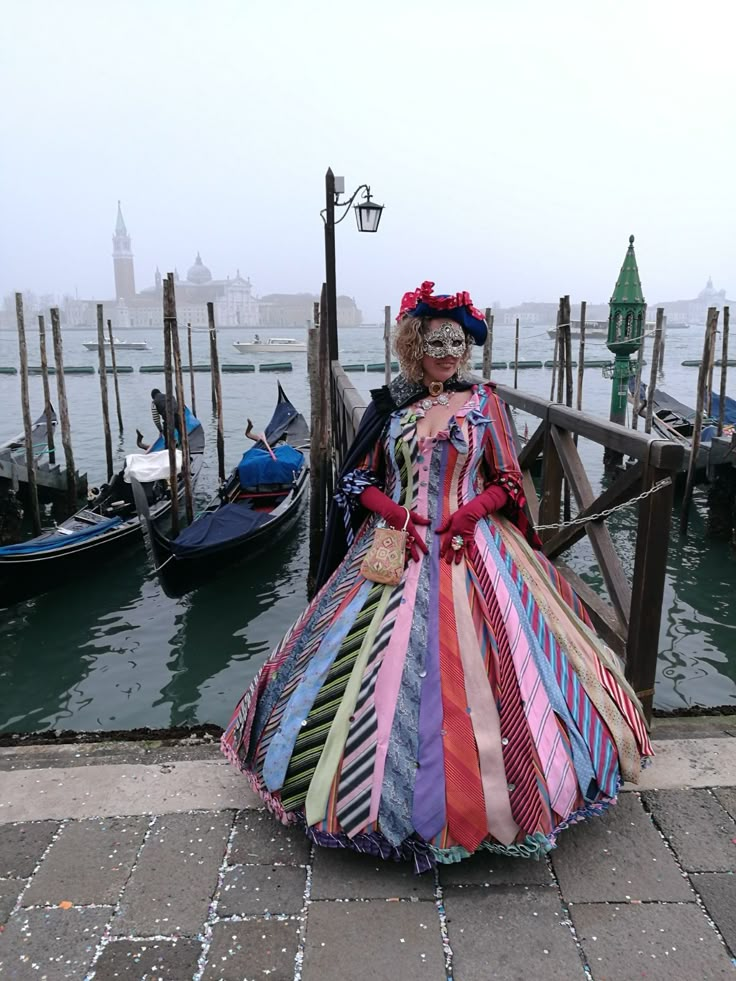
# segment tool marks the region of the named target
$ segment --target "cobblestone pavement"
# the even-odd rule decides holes
[[[542,981],[614,981],[736,978],[736,787],[712,787],[623,792],[619,804],[603,817],[562,833],[559,848],[545,861],[510,860],[489,855],[439,869],[435,875],[414,876],[410,866],[384,863],[367,857],[310,847],[300,830],[282,828],[249,797],[250,807],[79,817],[79,800],[69,800],[69,818],[0,822],[0,977],[19,981],[68,979],[150,981],[293,981],[340,981],[538,979]],[[100,768],[92,765],[84,771],[91,784]],[[60,787],[72,771],[56,770]]]

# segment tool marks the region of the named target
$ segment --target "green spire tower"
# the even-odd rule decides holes
[[[607,345],[615,357],[612,374],[613,379],[610,421],[625,425],[628,388],[629,379],[633,372],[629,356],[638,350],[641,345],[645,323],[646,303],[643,294],[634,248],[634,236],[630,235],[627,252],[610,301],[610,308]]]

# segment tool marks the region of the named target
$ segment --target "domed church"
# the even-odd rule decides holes
[[[234,275],[216,280],[198,251],[183,280],[174,269],[178,323],[207,326],[207,302],[213,302],[216,325],[223,327],[249,327],[304,326],[312,315],[313,303],[320,298],[309,294],[274,294],[261,298],[254,296],[250,279],[242,277],[239,268]],[[115,329],[163,326],[163,277],[158,266],[155,271],[153,284],[138,291],[136,287],[134,259],[131,240],[118,200],[117,218],[112,239],[115,294],[112,299],[104,300],[105,317],[111,319]],[[95,326],[97,300],[66,296],[63,305],[63,322],[71,326]],[[338,312],[341,326],[359,325],[362,321],[362,314],[351,297],[339,296]]]
[[[214,302],[215,321],[218,326],[259,327],[259,302],[253,295],[251,282],[237,271],[234,277],[215,279],[198,251],[183,280],[174,270],[178,323],[190,323],[194,326],[207,326],[207,302]],[[116,328],[158,326],[162,324],[163,298],[163,276],[157,266],[153,284],[136,292],[134,262],[130,237],[118,202],[117,218],[113,238],[113,262],[115,286],[115,299],[104,303]],[[80,312],[83,323],[92,322],[87,311]]]

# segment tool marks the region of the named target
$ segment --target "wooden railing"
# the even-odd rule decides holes
[[[647,716],[651,717],[675,478],[682,466],[683,447],[652,437],[506,386],[496,386],[496,392],[509,408],[518,409],[540,420],[537,427],[522,447],[511,411],[509,415],[516,440],[530,513],[537,526],[560,524],[564,481],[577,505],[577,518],[595,515],[641,496],[668,477],[670,481],[638,502],[638,520],[633,568],[628,574],[612,540],[604,517],[582,524],[540,531],[544,550],[565,575],[585,605],[599,634],[625,662],[626,676],[639,695]],[[332,364],[332,447],[334,464],[338,469],[355,435],[367,403],[336,360]],[[594,493],[576,444],[580,437],[628,457],[631,463],[598,496]],[[606,601],[562,560],[561,556],[587,534],[611,602]],[[530,472],[542,455],[539,494]]]

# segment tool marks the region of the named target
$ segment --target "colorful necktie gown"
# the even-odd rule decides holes
[[[637,782],[642,760],[652,754],[644,717],[616,656],[598,638],[578,597],[537,547],[525,517],[522,483],[506,412],[490,385],[474,386],[463,406],[436,437],[417,437],[418,406],[393,412],[379,441],[360,466],[344,478],[337,492],[347,515],[365,486],[376,483],[394,500],[431,518],[425,537],[430,554],[408,564],[398,586],[378,585],[359,573],[378,519],[371,514],[350,542],[345,559],[275,649],[240,702],[222,738],[222,748],[281,822],[300,823],[313,841],[331,847],[347,847],[388,858],[412,858],[420,871],[437,862],[454,862],[482,849],[529,858],[549,851],[562,827],[603,811],[615,800],[622,780]],[[490,483],[500,484],[509,494],[503,511],[480,521],[459,565],[440,560],[436,526]]]

